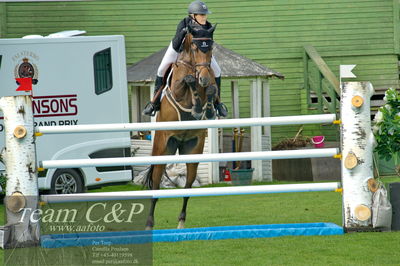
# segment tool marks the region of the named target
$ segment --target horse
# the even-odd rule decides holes
[[[214,73],[210,67],[211,63],[213,39],[212,38],[216,25],[207,30],[190,26],[188,27],[186,36],[182,44],[182,51],[179,55],[177,61],[172,66],[172,75],[169,86],[164,90],[164,96],[161,101],[161,107],[156,118],[156,122],[167,121],[177,121],[211,119],[215,119],[216,113],[214,106],[214,101],[217,96],[217,90]],[[177,150],[181,154],[202,154],[206,135],[206,129],[199,129],[197,130],[161,130],[155,132],[152,152],[152,156],[169,155],[175,155]],[[146,184],[149,189],[156,190],[160,189],[161,178],[165,170],[165,164],[163,165],[152,165],[149,170],[146,177]],[[184,188],[191,188],[197,174],[198,163],[186,163],[187,176],[186,183]],[[149,215],[146,224],[146,229],[151,230],[154,226],[154,215],[156,204],[158,199],[152,199]],[[189,197],[183,197],[183,205],[178,220],[178,229],[183,228],[186,218],[186,210]]]

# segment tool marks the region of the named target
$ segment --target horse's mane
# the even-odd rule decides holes
[[[185,37],[183,44],[183,47],[182,52],[189,53],[190,49],[191,43],[193,36],[190,32],[188,32]]]

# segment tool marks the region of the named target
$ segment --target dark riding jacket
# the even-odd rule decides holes
[[[187,16],[178,24],[175,36],[172,41],[172,45],[174,50],[178,53],[181,51],[181,46],[185,36],[186,36],[187,30],[188,25],[195,26],[200,26],[204,29],[206,30],[211,29],[212,25],[211,23],[207,21],[205,25],[200,24],[194,19],[190,16]]]

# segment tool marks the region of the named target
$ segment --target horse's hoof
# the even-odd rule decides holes
[[[203,112],[203,110],[201,104],[199,104],[201,103],[197,104],[193,106],[192,107],[191,111],[192,113],[196,113],[201,115]]]
[[[187,84],[192,86],[195,85],[196,80],[194,76],[192,75],[188,75],[184,77],[185,84],[186,82]]]
[[[210,85],[212,86],[208,86],[206,90],[206,95],[209,96],[215,96],[217,92],[217,87],[214,85]]]
[[[151,230],[153,230],[153,227],[151,226],[146,226],[145,229],[146,231]]]
[[[178,224],[177,230],[178,229],[184,229],[185,227],[185,221],[181,220],[180,220]]]
[[[203,116],[203,113],[198,113],[193,110],[192,109],[191,114],[196,120],[201,120]]]
[[[216,116],[216,114],[213,108],[207,108],[206,113],[205,115],[208,120],[214,120]]]

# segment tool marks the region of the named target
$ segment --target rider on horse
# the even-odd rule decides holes
[[[143,115],[149,115],[154,116],[155,114],[160,108],[161,93],[158,92],[163,85],[164,76],[171,64],[175,63],[181,50],[182,44],[187,32],[188,25],[201,27],[207,30],[212,27],[211,23],[207,21],[207,15],[211,13],[205,3],[200,1],[194,1],[189,5],[188,10],[189,16],[186,17],[178,23],[176,34],[169,46],[158,69],[155,84],[155,88],[153,100],[147,104],[143,111]],[[211,67],[214,73],[216,82],[218,89],[218,95],[214,104],[216,110],[219,116],[226,117],[227,115],[227,110],[225,105],[220,101],[221,69],[213,56],[211,62]]]

